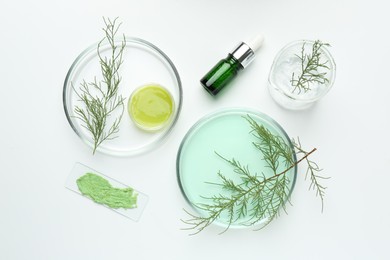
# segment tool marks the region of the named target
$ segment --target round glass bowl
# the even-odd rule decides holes
[[[182,87],[180,78],[176,68],[167,55],[154,45],[142,39],[128,37],[124,39],[126,44],[123,54],[123,64],[121,65],[119,73],[121,78],[118,94],[125,98],[124,103],[124,110],[119,127],[119,132],[115,134],[115,138],[103,141],[98,147],[96,151],[106,154],[118,156],[129,156],[147,152],[159,145],[168,135],[174,127],[179,116],[182,104]],[[84,50],[73,63],[68,72],[64,83],[63,94],[63,102],[65,113],[70,125],[78,136],[89,146],[93,148],[94,144],[91,133],[85,128],[83,122],[77,118],[75,111],[76,106],[84,107],[76,92],[80,92],[80,87],[83,82],[93,82],[95,79],[100,82],[102,75],[97,48],[97,43]],[[175,104],[171,119],[168,124],[158,131],[151,133],[140,129],[134,124],[129,115],[127,107],[128,99],[135,90],[140,86],[149,82],[155,82],[162,85],[169,91]],[[103,57],[110,57],[111,53],[111,48],[108,43],[103,42],[100,47],[100,55]],[[121,114],[122,110],[119,108],[107,119],[108,123]],[[121,44],[124,38],[119,38],[115,40],[117,45]]]
[[[128,112],[131,118],[136,125],[140,128],[147,131],[157,131],[165,127],[172,120],[172,116],[174,111],[175,104],[171,94],[166,88],[158,84],[154,83],[152,83],[141,86],[134,91],[129,99],[128,104]]]
[[[320,62],[322,63],[326,62],[326,66],[330,69],[320,68],[318,69],[318,73],[326,73],[325,78],[328,80],[323,85],[315,82],[309,85],[310,89],[311,90],[305,91],[294,87],[291,82],[293,73],[296,80],[302,73],[302,62],[300,58],[303,46],[304,48],[304,54],[307,55],[311,54],[314,41],[304,40],[299,40],[288,44],[276,55],[269,74],[268,81],[268,85],[270,93],[273,98],[278,104],[287,109],[298,110],[305,109],[311,106],[325,95],[333,86],[336,74],[336,65],[331,54],[325,46],[320,47]]]
[[[209,183],[221,183],[221,178],[217,175],[220,173],[230,179],[239,183],[241,179],[232,166],[225,160],[220,157],[230,160],[234,159],[240,162],[243,167],[247,167],[252,174],[271,176],[275,174],[266,164],[262,157],[262,153],[253,144],[257,139],[254,135],[251,126],[245,117],[250,116],[257,124],[262,125],[269,130],[272,134],[280,137],[293,149],[292,144],[288,136],[278,123],[266,115],[255,111],[237,108],[235,109],[223,110],[204,117],[194,124],[184,138],[179,149],[177,157],[177,176],[179,185],[183,195],[196,212],[201,216],[208,217],[208,212],[196,206],[202,204],[209,204],[212,202],[208,198],[222,194],[229,196],[219,185],[214,185]],[[295,184],[296,176],[296,166],[286,173],[289,180],[288,189],[288,195],[289,197]],[[233,223],[228,227],[248,227],[247,222],[249,217],[244,217]],[[225,214],[213,222],[226,228],[228,225],[228,219]],[[259,228],[267,223],[268,217],[264,218],[251,227]],[[248,205],[247,211],[251,210],[252,206]],[[295,154],[293,159],[296,161]]]

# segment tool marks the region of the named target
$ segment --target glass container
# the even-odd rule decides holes
[[[240,180],[231,165],[221,158],[218,154],[229,160],[233,158],[238,161],[244,166],[248,166],[251,173],[263,174],[266,176],[275,175],[272,171],[266,164],[262,158],[262,154],[252,143],[257,140],[254,136],[250,125],[244,117],[249,116],[259,124],[267,128],[271,133],[280,137],[293,149],[290,139],[281,126],[270,117],[262,113],[248,109],[242,108],[235,108],[233,109],[225,109],[206,116],[193,125],[185,136],[180,146],[177,157],[177,176],[179,185],[183,195],[195,212],[201,216],[207,216],[207,212],[196,206],[202,203],[211,203],[206,197],[210,197],[222,193],[221,186],[209,184],[212,183],[221,183],[221,179],[218,175],[219,172],[228,178],[238,181]],[[296,174],[296,167],[294,167],[286,173],[290,181],[288,185],[288,195],[289,197],[295,184]],[[248,227],[244,222],[249,220],[245,217],[233,223],[230,228]],[[226,216],[222,216],[214,223],[225,228],[228,226],[228,220]],[[256,223],[255,227],[259,228],[267,223],[269,217],[265,217]],[[247,211],[251,209],[249,205]],[[293,159],[296,161],[295,154]]]
[[[305,55],[310,54],[314,43],[314,41],[304,40],[299,40],[288,44],[276,55],[271,68],[268,79],[268,85],[269,91],[274,100],[282,107],[293,110],[299,110],[308,108],[323,97],[325,96],[332,87],[334,83],[336,74],[336,65],[331,54],[326,46],[322,46],[320,49],[320,62],[326,62],[326,66],[330,69],[320,68],[318,69],[318,73],[325,73],[326,82],[322,84],[315,82],[309,85],[310,90],[306,91],[295,88],[292,83],[293,73],[296,80],[302,73],[302,63],[301,58],[303,45],[305,51],[303,52]]]
[[[121,122],[119,127],[119,131],[112,140],[106,140],[98,146],[97,151],[106,154],[117,156],[130,156],[146,152],[157,147],[171,132],[176,123],[180,113],[182,104],[182,86],[179,74],[173,63],[167,55],[154,45],[144,40],[127,36],[125,39],[126,46],[123,53],[123,63],[120,69],[121,82],[119,86],[119,94],[125,98],[124,103],[124,110]],[[140,129],[134,124],[127,112],[127,107],[128,99],[137,87],[150,82],[155,82],[164,86],[172,96],[175,105],[172,118],[166,126],[159,131],[151,133]],[[97,53],[97,42],[85,50],[78,56],[71,66],[66,76],[63,91],[63,104],[67,120],[74,131],[81,139],[85,143],[92,148],[93,146],[93,141],[91,133],[84,127],[82,122],[77,118],[74,110],[76,106],[83,105],[80,101],[76,91],[79,91],[80,84],[84,81],[91,82],[95,79],[101,80],[102,74],[99,62],[99,57]],[[100,48],[101,57],[106,57],[111,54],[111,48],[107,43],[103,43]],[[122,109],[118,109],[112,117],[113,118],[119,115]],[[117,38],[116,41],[119,46],[123,38]]]

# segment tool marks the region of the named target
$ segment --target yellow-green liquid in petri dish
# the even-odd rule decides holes
[[[153,83],[144,85],[136,89],[131,96],[128,103],[128,111],[131,118],[136,125],[140,128],[144,130],[151,131],[155,131],[159,130],[163,128],[169,123],[171,118],[174,113],[175,106],[173,98],[169,91],[164,87],[158,84]]]

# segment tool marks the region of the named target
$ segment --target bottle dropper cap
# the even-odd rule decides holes
[[[248,41],[244,41],[255,53],[262,45],[264,40],[264,36],[262,35],[258,35],[252,38]]]
[[[255,51],[260,48],[264,40],[264,38],[262,35],[258,35],[250,40],[250,41],[245,42],[241,42],[231,53],[232,56],[239,61],[241,65],[245,68],[252,62],[255,56]]]

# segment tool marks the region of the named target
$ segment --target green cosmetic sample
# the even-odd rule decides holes
[[[128,105],[128,111],[131,118],[136,125],[140,128],[147,131],[156,131],[161,129],[169,123],[171,118],[174,113],[174,101],[172,96],[167,89],[162,86],[158,84],[153,83],[151,84],[143,85],[134,91],[129,100]]]
[[[126,209],[137,208],[137,193],[131,187],[121,189],[113,187],[107,180],[100,176],[93,173],[87,173],[79,178],[76,182],[80,191],[83,195],[88,197],[97,203],[102,204],[114,209],[122,208]]]

